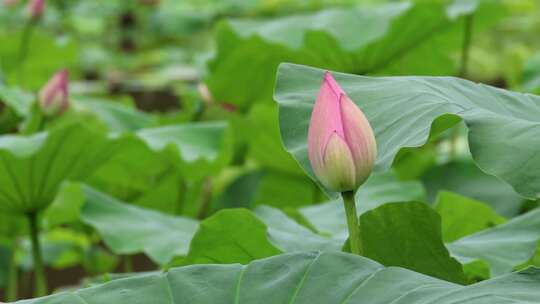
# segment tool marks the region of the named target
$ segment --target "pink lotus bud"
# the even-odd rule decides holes
[[[41,90],[39,93],[39,103],[42,110],[45,115],[57,115],[61,114],[67,110],[69,106],[68,85],[68,73],[66,70],[62,70],[57,72]]]
[[[338,84],[330,73],[326,72],[315,104],[312,112],[308,135],[308,152],[311,165],[316,176],[328,190],[339,192],[355,190],[366,181],[372,170],[376,157],[377,151],[375,139],[372,128],[363,113],[346,94]]]
[[[45,0],[30,0],[27,7],[27,14],[33,19],[39,19],[42,15],[44,11],[45,5]]]

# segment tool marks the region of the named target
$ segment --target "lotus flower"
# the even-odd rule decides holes
[[[330,191],[342,192],[355,190],[366,181],[372,170],[377,155],[375,138],[371,126],[363,113],[345,93],[330,73],[326,72],[323,79],[317,99],[312,112],[308,135],[308,151],[310,163],[315,174],[322,184]]]
[[[45,0],[30,0],[27,7],[27,12],[30,17],[35,20],[35,19],[39,19],[42,15],[45,7]]]
[[[39,103],[42,110],[47,116],[63,114],[62,113],[69,108],[68,83],[68,73],[66,70],[62,70],[57,72],[41,90],[39,93]]]

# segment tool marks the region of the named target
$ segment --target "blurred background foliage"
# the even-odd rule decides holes
[[[255,231],[273,226],[271,219],[283,216],[259,207],[265,205],[280,209],[297,229],[319,232],[326,237],[341,230],[325,230],[330,223],[318,221],[332,206],[316,204],[329,200],[283,148],[279,134],[277,105],[272,101],[277,64],[286,61],[355,74],[381,76],[408,75],[456,76],[515,91],[540,94],[540,2],[535,0],[435,0],[401,1],[367,0],[133,0],[127,1],[47,0],[46,12],[31,32],[25,61],[20,60],[21,42],[29,29],[24,0],[0,3],[0,132],[7,135],[19,132],[33,119],[35,93],[58,69],[69,69],[73,110],[47,123],[44,129],[54,131],[73,124],[96,133],[91,137],[113,140],[103,134],[115,134],[121,151],[97,166],[83,181],[90,186],[65,181],[49,208],[43,210],[43,253],[52,289],[78,284],[94,284],[80,279],[112,272],[149,271],[158,265],[200,263],[205,242],[232,225],[249,227]],[[432,138],[423,147],[402,149],[393,163],[391,177],[375,179],[365,195],[374,207],[385,202],[415,200],[433,203],[443,218],[443,228],[450,226],[456,215],[444,208],[443,200],[465,201],[462,221],[478,215],[487,220],[467,231],[443,230],[446,243],[506,221],[537,207],[537,202],[522,199],[510,186],[476,168],[468,151],[466,129],[462,123],[452,120],[453,128]],[[20,270],[20,295],[29,296],[32,265],[26,227],[18,215],[1,213],[0,226],[0,287],[8,284],[12,266]],[[257,215],[219,213],[207,220],[207,229],[197,233],[191,246],[169,248],[150,242],[146,235],[133,236],[133,218],[161,225],[162,234],[185,233],[187,245],[197,228],[195,223],[229,207],[258,210]],[[213,257],[221,262],[246,262],[287,250],[274,248],[262,233],[265,242],[249,260],[226,256]],[[486,279],[486,265],[472,264],[465,269],[469,280]],[[492,209],[476,208],[478,202]],[[442,191],[454,192],[441,198]],[[323,244],[335,247],[335,240]],[[102,198],[99,190],[112,197]],[[65,144],[76,149],[77,142]]]

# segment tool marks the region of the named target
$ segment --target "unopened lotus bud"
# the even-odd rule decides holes
[[[39,104],[41,108],[43,113],[48,116],[57,115],[61,114],[67,110],[69,106],[68,85],[68,73],[65,69],[61,71],[57,72],[41,90],[39,93]]]
[[[339,192],[355,190],[367,180],[373,168],[377,152],[376,143],[372,128],[363,113],[341,88],[330,73],[326,72],[324,76],[316,102],[313,108],[308,134],[308,152],[311,165],[316,176],[328,190]]]
[[[27,13],[30,17],[31,18],[35,20],[39,19],[43,14],[45,7],[45,0],[30,0],[27,7]]]

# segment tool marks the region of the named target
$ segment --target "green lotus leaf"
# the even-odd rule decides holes
[[[280,62],[290,62],[321,67],[343,72],[359,74],[398,74],[441,75],[456,74],[457,66],[451,56],[452,51],[461,45],[463,30],[462,16],[474,13],[476,30],[484,24],[496,20],[502,10],[492,1],[455,1],[450,5],[437,1],[411,1],[373,5],[360,5],[330,9],[270,19],[238,19],[228,20],[218,25],[216,32],[217,53],[208,65],[210,72],[206,81],[213,95],[219,100],[237,104],[241,107],[248,107],[254,102],[271,100],[276,69]]]
[[[84,304],[105,303],[204,304],[231,303],[246,304],[255,303],[276,304],[371,303],[389,304],[394,303],[421,304],[494,303],[537,303],[540,296],[540,289],[536,288],[540,281],[540,269],[532,268],[468,286],[451,283],[419,274],[409,270],[393,267],[386,268],[375,262],[365,258],[344,253],[328,252],[309,252],[282,255],[252,262],[248,265],[196,265],[171,269],[167,273],[142,275],[137,277],[115,280],[111,282],[86,289],[58,294],[43,298],[15,302],[21,304]]]
[[[8,135],[0,136],[0,183],[4,186],[0,187],[0,209],[11,213],[28,213],[40,210],[48,206],[53,200],[61,183],[67,179],[77,180],[86,178],[98,167],[111,158],[119,149],[122,141],[118,139],[112,139],[102,132],[92,131],[81,125],[69,125],[28,136]]]
[[[452,255],[463,264],[475,262],[480,260],[486,262],[490,267],[491,276],[496,276],[511,271],[517,266],[526,262],[535,255],[538,242],[540,238],[540,209],[536,209],[523,215],[514,218],[503,224],[476,233],[459,239],[447,245]]]
[[[83,222],[95,228],[109,248],[116,254],[132,254],[144,252],[154,261],[159,264],[164,264],[170,261],[174,255],[185,255],[188,251],[190,242],[198,226],[197,221],[188,218],[168,215],[151,210],[129,205],[96,190],[84,185],[83,190],[85,197],[85,201],[82,207],[80,217]]]
[[[140,140],[146,144],[148,148],[155,152],[159,152],[178,165],[183,177],[193,180],[199,179],[213,173],[215,173],[228,163],[232,156],[232,141],[230,131],[226,122],[220,121],[210,122],[190,123],[143,129],[136,131],[135,136]]]
[[[384,171],[390,167],[400,148],[421,146],[426,143],[430,134],[431,126],[437,118],[449,114],[461,117],[467,126],[470,151],[477,165],[484,171],[501,179],[511,185],[521,195],[532,199],[540,196],[540,141],[534,139],[540,138],[540,97],[532,95],[512,92],[452,77],[369,77],[335,73],[336,80],[365,113],[375,133],[379,153],[376,163],[375,171]],[[275,98],[280,107],[280,125],[282,138],[286,148],[297,160],[309,175],[314,176],[307,156],[307,133],[311,113],[320,85],[324,70],[293,64],[282,64],[279,69],[275,93]]]

